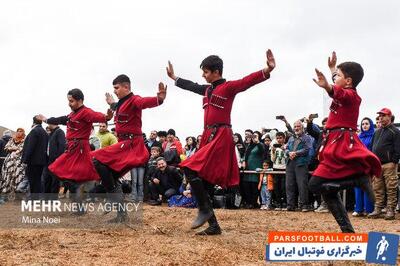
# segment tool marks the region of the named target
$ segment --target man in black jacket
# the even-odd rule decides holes
[[[49,124],[50,134],[49,138],[48,153],[48,166],[52,163],[61,155],[65,152],[66,145],[65,132],[56,125]],[[58,194],[60,186],[59,181],[56,176],[50,174],[46,166],[43,171],[44,181],[44,191],[46,194],[46,198],[55,200],[58,199]]]
[[[171,166],[167,166],[166,160],[162,157],[157,159],[157,169],[153,177],[151,177],[150,188],[151,195],[151,199],[149,202],[150,205],[161,205],[161,201],[159,201],[159,196],[160,194],[166,197],[167,199],[174,195],[179,194],[179,189],[182,183],[183,179],[180,173],[175,167]]]
[[[0,140],[0,170],[2,166],[4,161],[5,160],[2,158],[7,156],[7,152],[5,151],[5,147],[8,142],[11,138],[11,131],[9,130],[5,130],[3,133],[2,139],[1,137]]]
[[[382,176],[374,177],[373,182],[373,187],[376,199],[374,211],[367,216],[370,218],[380,218],[382,214],[382,210],[385,206],[385,196],[386,198],[386,214],[384,218],[387,220],[393,220],[395,216],[394,210],[397,203],[397,189],[398,183],[397,169],[400,156],[400,131],[392,123],[392,114],[391,110],[387,108],[384,108],[378,112],[381,124],[381,128],[375,131],[372,141],[372,152],[380,159],[382,166]]]
[[[43,122],[35,117],[34,116],[32,129],[25,139],[22,156],[22,162],[27,165],[26,170],[26,175],[28,178],[30,186],[30,191],[32,194],[32,199],[38,199],[38,194],[41,193],[41,178],[43,169],[47,163],[48,158],[47,154],[48,136],[41,124]]]

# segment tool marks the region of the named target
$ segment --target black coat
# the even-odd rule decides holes
[[[171,166],[167,166],[167,167],[163,173],[161,170],[157,169],[152,179],[156,178],[160,181],[160,185],[166,190],[172,188],[178,191],[182,183],[183,179],[182,175],[180,173],[175,167]]]
[[[22,162],[31,165],[41,165],[43,166],[47,164],[48,157],[47,155],[48,135],[41,125],[36,125],[30,132],[26,138],[24,142],[23,150],[22,155]]]
[[[7,156],[7,152],[5,151],[5,147],[8,142],[11,138],[11,136],[3,136],[0,140],[0,157],[5,157]]]
[[[53,162],[61,155],[65,152],[66,145],[65,132],[58,127],[51,132],[51,133],[49,137],[49,152],[48,154],[49,158],[48,163],[50,164]]]

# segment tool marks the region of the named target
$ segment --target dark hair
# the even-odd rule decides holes
[[[157,164],[159,161],[165,161],[166,163],[166,159],[163,157],[158,157],[156,160]]]
[[[329,117],[325,117],[322,121],[321,124],[322,122],[322,124],[327,122],[328,118]]]
[[[83,101],[84,100],[84,96],[83,92],[79,89],[76,88],[71,90],[67,93],[67,95],[72,97],[74,99],[78,101],[81,100]]]
[[[353,87],[357,87],[357,86],[361,81],[363,79],[364,73],[363,69],[359,63],[353,62],[343,62],[336,67],[341,70],[346,78],[351,78]]]
[[[223,70],[223,63],[222,59],[215,55],[211,55],[207,57],[201,62],[200,67],[202,69],[206,69],[211,71],[212,72],[218,70],[220,75],[222,76]]]
[[[284,132],[277,132],[275,136],[278,137],[279,136],[284,138],[285,140],[285,136],[286,137]]]
[[[123,83],[127,83],[130,84],[130,80],[128,76],[124,74],[122,74],[118,76],[114,79],[112,84],[114,85]]]
[[[186,142],[188,142],[188,139],[192,139],[192,144],[189,148],[189,150],[191,150],[195,148],[196,148],[197,144],[197,141],[195,137],[191,136],[190,136],[186,138]]]
[[[167,133],[167,135],[171,135],[176,136],[176,133],[174,129],[169,129]]]
[[[35,115],[33,118],[33,123],[37,125],[41,125],[42,124],[42,120],[37,119],[37,118]]]
[[[251,134],[255,133],[250,129],[246,129],[245,132],[251,132]]]
[[[115,132],[115,127],[111,128],[111,131],[114,132]]]
[[[391,118],[391,122],[392,124],[395,120],[395,116],[393,114]]]
[[[258,136],[259,141],[261,141],[262,136],[261,132],[257,131],[254,131],[253,134],[257,134]]]
[[[158,137],[167,137],[167,132],[165,131],[158,131],[157,134]]]
[[[160,154],[161,152],[161,148],[158,146],[155,146],[151,147],[151,150],[157,150]]]
[[[243,144],[243,139],[241,135],[239,133],[235,133],[234,136],[238,137],[238,142],[234,144],[242,144],[243,146],[244,142]]]

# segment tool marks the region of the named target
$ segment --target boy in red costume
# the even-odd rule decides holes
[[[347,189],[355,187],[359,187],[365,191],[372,201],[374,201],[374,195],[371,187],[370,176],[379,176],[381,168],[379,159],[365,147],[358,137],[357,132],[357,124],[361,99],[357,92],[356,87],[362,79],[364,74],[363,70],[360,64],[353,62],[345,62],[338,65],[336,70],[336,54],[332,53],[332,58],[328,58],[328,64],[331,69],[334,81],[334,85],[330,85],[323,74],[316,68],[317,79],[313,79],[315,83],[326,91],[333,100],[330,108],[330,112],[324,132],[323,139],[319,153],[319,164],[312,177],[309,182],[310,191],[314,193],[321,193],[324,200],[327,204],[330,211],[344,233],[355,233],[344,206],[339,196],[338,192],[343,189]]]
[[[141,118],[143,109],[156,107],[163,103],[166,96],[166,87],[163,83],[159,83],[159,90],[156,97],[142,97],[135,95],[131,92],[131,85],[129,77],[125,75],[120,75],[113,80],[114,92],[119,100],[116,104],[113,98],[110,94],[106,94],[106,101],[115,112],[114,120],[116,133],[118,138],[118,143],[112,145],[92,152],[95,167],[101,178],[103,184],[110,196],[113,202],[122,203],[123,199],[122,189],[117,179],[133,168],[147,163],[149,156],[148,150],[145,146],[141,128],[142,124]],[[122,208],[118,208],[117,217],[110,222],[124,222],[127,218],[127,214]]]
[[[47,119],[46,117],[41,114],[37,116],[38,119],[49,124],[58,125],[67,125],[67,131],[66,135],[67,143],[66,152],[56,159],[48,168],[51,173],[61,180],[68,181],[71,186],[71,192],[75,193],[80,183],[100,179],[94,167],[90,153],[89,137],[91,132],[93,123],[104,123],[112,118],[113,114],[112,110],[108,110],[107,114],[94,111],[83,104],[84,96],[81,90],[77,89],[72,89],[67,94],[69,105],[72,111],[69,115],[55,118],[53,117]]]
[[[203,60],[200,67],[203,71],[203,76],[209,85],[201,85],[175,76],[172,64],[169,62],[167,69],[168,76],[175,81],[175,85],[183,89],[188,90],[203,96],[204,122],[204,129],[200,149],[192,156],[180,164],[184,171],[189,181],[199,206],[199,212],[191,227],[193,229],[199,228],[208,221],[209,227],[203,231],[199,232],[200,235],[212,235],[221,234],[221,229],[214,214],[210,199],[215,184],[225,187],[237,185],[239,182],[239,173],[231,127],[231,111],[236,94],[240,93],[270,77],[270,72],[275,68],[275,61],[272,53],[269,49],[266,54],[267,58],[267,67],[236,81],[227,81],[222,78],[223,66],[223,62],[218,56],[212,55]]]

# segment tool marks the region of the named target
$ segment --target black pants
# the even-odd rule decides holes
[[[48,167],[45,167],[43,170],[44,184],[44,193],[46,194],[45,197],[47,199],[58,199],[58,195],[60,186],[60,182],[58,178],[49,172]]]
[[[259,196],[258,185],[258,183],[256,182],[243,181],[244,196],[246,204],[250,205],[254,207],[257,207],[257,200]]]
[[[167,199],[169,199],[171,196],[179,194],[178,193],[178,191],[176,189],[172,188],[165,188],[160,184],[156,184],[152,182],[151,182],[149,186],[150,191],[152,200],[158,200],[160,194]]]
[[[274,174],[273,179],[274,183],[273,195],[274,200],[278,206],[279,207],[284,207],[282,206],[286,204],[286,191],[285,187],[286,181],[286,175],[284,174]],[[283,171],[280,169],[273,169],[276,171]]]
[[[287,164],[286,173],[286,185],[287,207],[290,208],[295,208],[297,205],[297,200],[296,189],[298,190],[299,196],[299,207],[304,207],[309,205],[308,190],[308,170],[307,165],[296,165],[296,162],[291,161]]]
[[[26,168],[26,175],[28,178],[29,183],[30,187],[30,191],[32,195],[32,199],[38,199],[41,192],[41,180],[42,174],[44,167],[43,165],[32,165],[28,164]]]
[[[106,165],[95,159],[93,159],[93,162],[96,169],[101,179],[101,182],[107,192],[112,192],[118,185],[118,180],[122,175],[122,174],[115,171]]]

